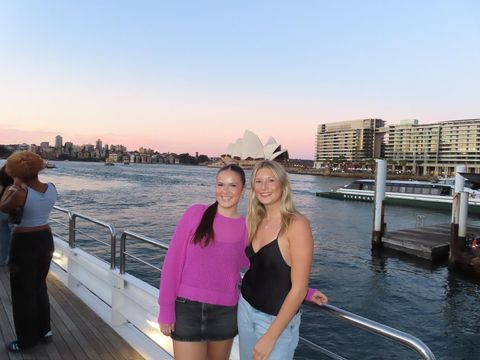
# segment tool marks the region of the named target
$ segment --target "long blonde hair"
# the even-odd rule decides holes
[[[282,218],[281,225],[280,234],[284,233],[287,231],[292,219],[296,215],[300,215],[296,209],[292,199],[292,195],[291,188],[287,173],[283,166],[277,162],[269,160],[265,160],[256,164],[251,175],[251,190],[246,219],[249,236],[249,243],[253,240],[256,234],[259,224],[266,215],[266,207],[260,202],[259,202],[255,195],[254,187],[256,175],[259,170],[263,168],[270,169],[275,177],[280,183],[282,186],[282,194],[280,206],[280,213]]]

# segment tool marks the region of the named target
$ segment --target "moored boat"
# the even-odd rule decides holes
[[[447,209],[451,208],[454,192],[454,187],[452,184],[436,182],[419,181],[386,180],[385,204],[390,204],[442,208]],[[375,193],[375,181],[370,179],[358,179],[349,184],[335,190],[324,192],[316,192],[317,196],[337,199],[370,202],[373,202]],[[465,187],[465,191],[469,193],[469,210],[480,214],[480,191]]]

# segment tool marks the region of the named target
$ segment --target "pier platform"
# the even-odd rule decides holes
[[[48,275],[47,284],[50,298],[53,341],[48,344],[40,344],[31,349],[13,353],[6,350],[4,344],[15,339],[10,291],[9,272],[7,266],[1,266],[0,272],[0,359],[11,360],[15,359],[70,360],[100,359],[139,360],[144,358],[84,303],[68,289],[52,273]]]
[[[450,224],[439,224],[430,226],[394,231],[387,231],[382,240],[384,248],[390,249],[431,261],[441,261],[448,258],[450,237]],[[471,233],[480,234],[480,226],[469,225],[466,233]]]

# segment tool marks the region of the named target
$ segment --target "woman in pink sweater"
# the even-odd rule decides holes
[[[160,310],[158,321],[162,334],[172,337],[175,359],[228,360],[234,338],[238,334],[237,319],[237,307],[239,296],[240,270],[248,268],[250,264],[245,252],[248,236],[245,217],[238,213],[237,207],[245,188],[245,174],[242,168],[235,164],[222,167],[217,174],[215,191],[216,201],[211,205],[193,205],[186,211],[178,223],[170,244],[162,269],[159,300]],[[310,288],[305,298],[321,305],[325,302],[323,293]]]
[[[162,333],[172,337],[175,359],[223,360],[229,358],[233,339],[237,334],[237,306],[239,295],[240,269],[248,267],[248,260],[244,253],[248,236],[246,226],[245,218],[238,213],[237,207],[245,187],[245,174],[242,168],[237,165],[227,165],[219,170],[216,178],[215,203],[211,205],[194,205],[187,210],[178,223],[165,259],[161,276],[159,303],[160,307],[159,322]]]

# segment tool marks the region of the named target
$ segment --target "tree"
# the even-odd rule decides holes
[[[0,158],[6,158],[10,156],[13,152],[14,151],[10,149],[6,146],[2,145],[0,145]]]
[[[210,161],[210,158],[208,156],[204,155],[199,155],[197,161],[198,159],[198,163],[204,163]]]
[[[182,164],[193,165],[197,165],[198,163],[197,159],[194,157],[189,155],[189,153],[183,153],[179,155],[178,154],[179,160],[179,162]]]

